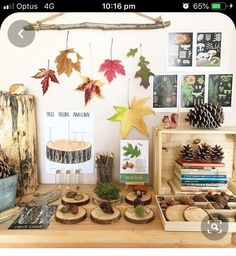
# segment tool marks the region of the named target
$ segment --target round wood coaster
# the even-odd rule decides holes
[[[97,207],[93,209],[90,214],[90,217],[93,222],[100,224],[110,224],[116,222],[120,219],[121,215],[121,214],[120,210],[114,207],[113,206],[114,213],[112,214],[105,213],[99,208],[101,207]]]
[[[92,200],[94,204],[98,205],[102,202],[107,202],[111,203],[112,206],[114,206],[118,205],[122,203],[123,199],[122,195],[120,193],[120,197],[118,199],[112,200],[100,199],[102,198],[98,197],[96,193],[92,193]]]
[[[59,206],[59,207],[55,215],[55,220],[60,223],[67,224],[74,224],[78,223],[82,221],[86,218],[87,214],[87,210],[80,206],[77,214],[70,213],[72,212],[64,213],[60,212],[60,209],[64,206]]]
[[[54,162],[61,163],[69,164],[86,162],[86,161],[90,160],[91,156],[91,149],[92,147],[90,143],[81,141],[63,140],[59,140],[55,141],[51,141],[47,143],[46,148],[46,153],[47,159]]]
[[[206,211],[201,208],[193,206],[190,206],[186,208],[184,212],[184,216],[185,220],[192,222],[202,222],[205,218],[209,217],[209,216]]]
[[[125,200],[128,204],[132,205],[134,204],[134,200],[138,197],[137,196],[135,192],[130,192],[126,194],[125,199]],[[147,192],[148,193],[146,193],[139,199],[144,203],[142,204],[147,205],[151,203],[152,199],[152,198],[151,194]]]
[[[165,217],[166,215],[167,220],[172,221],[185,221],[184,217],[184,213],[185,209],[189,207],[189,205],[172,205],[167,208],[165,212]]]
[[[153,210],[149,208],[144,206],[146,213],[144,217],[140,217],[136,216],[135,212],[133,207],[128,207],[125,212],[124,215],[125,220],[131,223],[138,224],[145,224],[149,223],[153,221],[155,217]]]
[[[85,205],[90,201],[89,195],[84,193],[79,192],[78,194],[82,194],[83,195],[83,199],[79,200],[80,201],[73,199],[75,198],[67,198],[65,194],[61,199],[62,204],[67,205],[67,204],[69,205],[73,204],[74,205],[80,206]]]

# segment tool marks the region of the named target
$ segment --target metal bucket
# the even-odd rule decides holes
[[[6,178],[0,179],[0,212],[2,212],[15,206],[16,193],[17,183],[17,173]]]

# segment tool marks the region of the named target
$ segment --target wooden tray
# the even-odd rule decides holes
[[[176,221],[168,221],[160,205],[160,197],[163,197],[163,194],[162,196],[156,195],[155,198],[157,202],[157,208],[165,231],[202,231],[201,226],[201,222]],[[236,203],[229,203],[229,205],[231,209],[221,209],[219,210],[214,208],[211,203],[207,200],[204,202],[195,202],[195,206],[197,206],[207,208],[207,211],[211,214],[218,213],[232,219],[236,214]],[[236,232],[236,221],[234,222],[229,222],[228,228],[228,232]],[[174,199],[177,197],[174,195],[164,195],[164,200]],[[178,195],[179,198],[182,195]]]

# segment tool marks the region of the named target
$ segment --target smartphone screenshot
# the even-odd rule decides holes
[[[152,1],[130,0],[125,1],[103,0],[86,1],[24,0],[18,1],[0,0],[0,229],[0,248],[166,248],[236,248],[236,116],[236,58],[235,1],[179,0]]]

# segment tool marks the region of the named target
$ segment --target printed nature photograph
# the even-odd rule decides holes
[[[191,67],[192,65],[192,43],[193,33],[169,33],[169,38],[168,43],[169,41],[168,50],[168,63],[169,67]]]
[[[231,74],[211,74],[213,75],[209,75],[208,90],[208,102],[211,102],[215,104],[219,104],[223,107],[231,107],[232,99],[232,93],[233,75]]]
[[[159,75],[154,77],[153,88],[153,108],[176,108],[177,106],[177,75]]]
[[[205,102],[205,75],[183,75],[181,81],[181,107],[184,108],[189,108],[193,107],[198,104],[201,104]]]
[[[221,47],[222,33],[218,32],[216,33],[197,33],[197,37],[196,58],[196,66],[201,67],[207,66],[208,67],[212,67],[216,66],[216,67],[220,66],[221,60]]]

